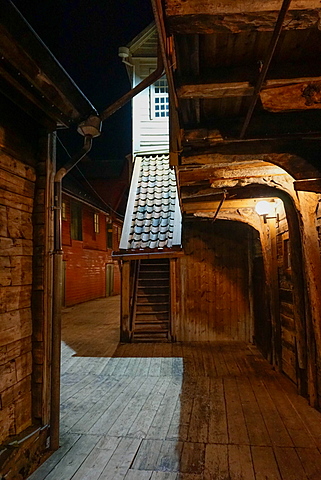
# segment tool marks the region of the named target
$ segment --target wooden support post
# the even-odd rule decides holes
[[[307,333],[308,326],[306,322],[305,300],[304,295],[305,287],[302,260],[302,247],[297,215],[294,208],[289,208],[289,204],[285,204],[286,210],[286,216],[289,229],[289,234],[290,256],[292,274],[293,294],[293,309],[296,334],[296,348],[298,372],[297,371],[298,389],[300,395],[307,396],[308,378],[307,355],[312,349],[308,348]]]
[[[253,236],[252,231],[248,231],[248,274],[249,306],[249,310],[250,318],[248,324],[248,338],[250,342],[253,342],[254,334],[254,299],[253,276]]]
[[[272,332],[274,348],[273,356],[274,360],[280,371],[282,370],[282,354],[281,333],[281,329],[279,313],[279,289],[278,274],[277,257],[276,234],[276,218],[267,219],[269,231],[270,243],[270,278],[271,306]]]
[[[130,262],[128,261],[122,263],[121,268],[121,307],[120,340],[122,342],[130,342]]]
[[[176,341],[177,316],[177,309],[176,288],[176,281],[177,283],[176,274],[176,265],[177,259],[173,258],[170,261],[170,333],[172,341]]]

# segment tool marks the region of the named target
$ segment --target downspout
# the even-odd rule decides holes
[[[63,167],[56,172],[54,179],[54,241],[53,264],[53,308],[52,331],[52,346],[51,387],[50,446],[51,450],[55,450],[59,448],[59,425],[60,417],[59,413],[60,405],[60,379],[61,347],[61,315],[62,299],[63,261],[62,238],[62,180],[67,173],[91,150],[93,135],[86,135],[84,138],[84,144],[81,150]]]
[[[84,144],[81,150],[76,154],[61,168],[56,173],[54,179],[54,241],[53,264],[53,309],[52,332],[51,380],[50,435],[50,450],[56,450],[59,448],[60,418],[60,373],[61,351],[61,319],[62,297],[63,265],[62,234],[62,180],[86,155],[91,150],[92,144],[92,139],[100,135],[101,131],[101,123],[108,118],[127,103],[135,96],[154,83],[164,74],[164,69],[162,57],[159,48],[158,50],[157,67],[150,75],[106,109],[99,116],[95,115],[91,115],[88,119],[80,123],[77,130],[80,134],[84,136]]]

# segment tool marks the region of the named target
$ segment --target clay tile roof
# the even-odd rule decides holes
[[[131,190],[127,207],[120,248],[131,251],[136,250],[149,249],[159,249],[170,248],[174,245],[180,245],[181,217],[180,211],[178,207],[178,200],[175,174],[174,170],[170,168],[168,155],[148,155],[136,158],[135,169],[132,180]]]

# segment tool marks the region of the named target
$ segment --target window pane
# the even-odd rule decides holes
[[[82,210],[81,205],[76,203],[72,203],[71,206],[71,238],[74,240],[82,240]]]
[[[152,110],[152,114],[155,118],[164,117],[169,117],[169,110],[168,87],[166,78],[163,78],[154,83],[154,90],[153,103],[151,108]],[[159,112],[160,109],[163,112]]]

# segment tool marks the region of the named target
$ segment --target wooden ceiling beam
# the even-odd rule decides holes
[[[310,138],[316,137],[321,138],[321,113],[320,109],[312,109],[310,110],[301,110],[299,116],[296,111],[277,113],[266,112],[254,114],[253,120],[248,127],[245,139],[239,139],[242,141],[249,139],[257,140],[272,139],[284,139],[295,138],[296,136]],[[202,124],[202,131],[206,130],[217,131],[217,138],[227,139],[232,141],[236,141],[241,127],[244,122],[244,117],[233,117],[229,118],[215,118],[215,122],[210,122],[206,125]],[[190,130],[194,129],[186,127]]]
[[[213,153],[195,154],[187,156],[188,157],[182,156],[181,159],[181,166],[213,165],[219,166],[228,165],[233,165],[237,164],[241,165],[248,164],[256,164],[259,162],[271,162],[271,158],[273,158],[273,154],[258,154],[240,155],[236,154],[232,155],[227,155],[213,152]]]
[[[198,0],[166,0],[166,7],[165,9],[167,17],[175,16],[196,15],[213,15],[234,14],[238,14],[250,12],[255,12],[259,14],[269,11],[272,12],[278,12],[280,9],[282,4],[282,0],[265,0],[263,3],[262,0],[227,0],[223,2],[220,0],[202,0],[201,2]],[[320,8],[320,4],[319,0],[292,0],[291,6],[291,10],[315,10]]]
[[[183,203],[190,202],[218,202],[224,193],[228,192],[228,193],[232,199],[241,188],[245,189],[245,185],[240,186],[238,185],[236,186],[230,186],[220,187],[212,186],[210,187],[206,186],[180,187],[180,197]],[[259,186],[266,187],[267,183],[263,181],[259,181],[253,178],[251,180],[249,177],[249,180],[246,184],[246,188],[253,185]]]
[[[182,99],[197,98],[220,98],[228,96],[232,97],[249,96],[253,95],[254,87],[248,82],[231,82],[229,83],[214,83],[192,84],[186,84],[181,86],[177,89],[177,93],[178,97]]]
[[[306,191],[318,193],[321,193],[321,178],[314,178],[310,179],[305,179],[297,181],[294,182],[294,189],[297,191]]]
[[[261,92],[261,97],[264,108],[266,99],[275,99],[275,109],[269,108],[269,111],[304,109],[315,108],[321,108],[319,105],[321,101],[305,100],[308,95],[304,95],[304,91],[308,91],[320,93],[321,87],[321,76],[305,77],[275,79],[267,80],[263,86]],[[226,97],[252,96],[254,92],[254,87],[249,80],[241,82],[228,82],[194,83],[184,84],[177,88],[177,94],[180,99],[201,98],[210,98],[215,99]],[[290,97],[286,107],[280,102],[280,97],[284,97],[287,92]],[[279,87],[280,91],[275,90]]]
[[[197,211],[211,211],[215,212],[221,200],[214,200],[212,201],[202,201],[188,202],[184,202],[183,209],[186,214],[193,213]],[[242,208],[255,208],[255,204],[257,203],[258,199],[245,198],[247,199],[226,199],[222,205],[221,210],[237,209]]]
[[[199,128],[184,130],[183,145],[186,148],[182,155],[187,158],[191,149],[200,153],[211,153],[208,149],[215,146],[215,151],[228,154],[247,153],[276,153],[289,151],[289,147],[294,145],[307,143],[319,143],[319,150],[321,147],[321,131],[317,132],[312,132],[282,135],[266,135],[261,137],[257,136],[252,138],[241,139],[226,135],[224,131],[210,127],[208,128]]]
[[[228,88],[230,84],[234,89],[238,86],[248,88],[253,86],[257,80],[259,75],[259,66],[257,63],[248,66],[213,67],[212,71],[206,74],[194,74],[186,75],[178,79],[177,92],[182,91],[182,96],[185,90],[190,87],[202,89],[209,85],[214,85],[215,89],[217,84],[223,88]],[[309,61],[307,58],[304,63],[300,62],[283,63],[275,65],[271,65],[267,73],[265,82],[263,84],[263,88],[276,87],[291,84],[317,81],[321,79],[321,64]]]
[[[191,185],[196,185],[200,182],[208,181],[210,184],[215,180],[228,180],[226,179],[238,180],[248,178],[282,175],[286,173],[277,166],[272,164],[265,164],[261,162],[257,162],[256,164],[246,165],[248,164],[228,165],[222,168],[215,165],[210,165],[200,166],[192,168],[180,169],[178,170],[179,182],[180,187]]]
[[[178,9],[176,14],[170,13],[167,8],[167,15],[169,30],[171,34],[202,34],[239,33],[253,31],[273,31],[275,26],[279,10],[281,6],[281,2],[274,2],[278,3],[278,7],[273,10],[269,10],[268,2],[253,2],[246,11],[239,7],[237,11],[225,11],[225,3],[221,2],[222,8],[209,8],[213,6],[207,4],[210,2],[198,2],[200,8],[196,8],[193,13],[184,13],[194,11],[189,7],[192,2],[183,2],[186,4],[186,10]],[[319,11],[320,5],[315,6],[315,10],[311,4],[307,9],[296,9],[292,6],[285,18],[284,30],[293,30],[313,28],[317,28],[320,20]],[[258,9],[255,8],[259,5]]]
[[[201,181],[207,178],[214,178],[214,171],[218,172],[218,163],[224,173],[223,178],[228,178],[228,171],[240,171],[240,179],[243,173],[245,168],[253,169],[261,167],[265,172],[265,168],[273,165],[276,170],[278,166],[297,180],[308,178],[321,178],[321,170],[315,167],[306,159],[292,153],[273,153],[257,155],[255,154],[250,155],[234,154],[236,155],[217,154],[213,149],[213,153],[209,153],[201,155],[191,155],[186,158],[182,157],[182,164],[188,159],[190,167],[184,170],[183,165],[179,170],[180,179],[181,184],[193,184],[187,182],[192,181],[194,174],[194,181]],[[224,162],[227,166],[222,169]],[[275,174],[282,172],[275,170]]]

